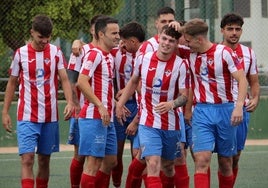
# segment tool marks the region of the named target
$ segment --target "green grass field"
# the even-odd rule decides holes
[[[238,178],[235,187],[238,188],[266,188],[268,185],[268,146],[247,146],[242,155],[240,163],[240,169]],[[49,187],[54,188],[66,188],[70,187],[69,182],[69,167],[70,161],[72,157],[72,152],[68,151],[69,152],[61,152],[53,154],[51,160],[51,174],[49,183]],[[20,157],[16,154],[0,154],[0,188],[15,188],[20,187]],[[214,154],[211,166],[211,187],[213,188],[218,187],[217,172],[216,155]],[[122,186],[120,187],[124,187],[125,176],[126,176],[128,165],[130,161],[130,151],[127,149],[124,154],[124,170]],[[194,168],[192,160],[189,155],[188,159],[188,164],[191,181],[191,187],[193,187],[193,176]],[[109,187],[113,187],[112,185]]]

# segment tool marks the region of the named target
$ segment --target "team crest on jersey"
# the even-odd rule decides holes
[[[49,64],[50,63],[50,59],[49,58],[45,58],[44,61],[45,64]]]
[[[208,59],[207,62],[208,65],[212,65],[214,62],[214,60],[212,59]]]
[[[170,76],[172,72],[170,71],[172,70],[169,70],[165,71],[165,76],[168,77]]]

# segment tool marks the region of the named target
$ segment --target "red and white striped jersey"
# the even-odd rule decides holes
[[[85,56],[88,52],[90,49],[94,48],[93,44],[91,43],[83,45],[81,52],[82,53],[78,56],[76,56],[72,53],[71,53],[67,69],[72,70],[78,72],[80,72],[81,66],[82,68],[82,63]],[[84,105],[85,100],[83,95],[79,89],[77,87],[77,94],[79,102],[81,107]]]
[[[58,70],[65,68],[66,62],[61,50],[56,46],[48,43],[43,51],[37,51],[33,49],[30,43],[16,50],[10,69],[10,75],[19,77],[19,95],[17,115],[17,121],[29,121],[38,123],[51,122],[58,121],[58,107],[57,103],[58,91]]]
[[[188,75],[187,65],[186,60],[184,60],[179,57],[174,53],[172,57],[168,61],[164,62],[157,58],[156,52],[148,52],[141,58],[137,59],[134,70],[133,75],[140,76],[142,84],[141,89],[141,101],[140,108],[141,112],[140,123],[147,126],[165,130],[179,130],[179,119],[177,109],[171,110],[167,113],[160,115],[154,111],[154,106],[161,102],[165,102],[176,99],[178,95],[180,89],[186,88],[186,83]]]
[[[247,77],[250,75],[254,75],[258,74],[257,63],[257,59],[255,54],[253,50],[250,48],[244,45],[240,44],[239,43],[236,49],[234,49],[234,50],[243,69]],[[234,82],[233,93],[236,101],[238,95],[238,82],[234,79],[233,78]],[[249,94],[248,94],[245,102],[247,103],[249,99]]]
[[[203,53],[191,53],[189,60],[190,68],[193,74],[193,80],[194,96],[195,102],[200,103],[210,103],[217,104],[230,102],[234,102],[234,98],[232,92],[233,82],[231,73],[232,73],[242,68],[235,53],[229,48],[223,45],[219,44],[214,44],[207,52]]]
[[[113,122],[114,98],[114,88],[113,84],[114,60],[112,55],[97,48],[92,48],[86,55],[84,59],[80,73],[86,75],[90,78],[89,82],[95,95],[97,96],[102,103],[107,109],[109,113],[111,118],[111,122]],[[99,112],[97,107],[87,99],[85,99],[85,102],[81,110],[80,114],[80,118],[84,118],[101,119]]]
[[[140,53],[144,54],[148,52],[152,52],[157,50],[159,45],[158,36],[158,35],[153,36],[155,37],[151,37],[151,38],[144,42],[143,43],[139,51]]]

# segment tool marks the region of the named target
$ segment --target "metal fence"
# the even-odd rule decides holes
[[[253,48],[257,56],[260,76],[260,83],[262,87],[262,93],[265,94],[268,86],[268,53],[266,52],[268,48],[268,0],[112,0],[65,0],[61,1],[51,0],[44,1],[34,0],[28,0],[24,1],[16,0],[4,0],[0,2],[0,33],[0,99],[2,101],[8,76],[8,71],[14,51],[14,47],[26,40],[25,33],[28,38],[31,18],[37,13],[46,13],[52,18],[55,30],[53,43],[61,47],[68,61],[71,48],[71,42],[75,39],[79,38],[87,42],[90,38],[87,31],[87,23],[94,14],[108,14],[118,19],[120,27],[128,22],[135,20],[141,23],[146,29],[148,38],[156,33],[154,26],[154,22],[157,10],[162,7],[169,6],[175,10],[177,20],[188,20],[195,17],[198,17],[206,20],[210,27],[209,34],[210,39],[215,42],[221,42],[222,39],[220,31],[220,21],[223,15],[228,12],[237,12],[243,16],[245,23],[243,27],[243,34],[241,38],[241,42]]]

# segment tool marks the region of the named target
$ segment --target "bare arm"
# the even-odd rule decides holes
[[[255,75],[249,75],[248,80],[250,88],[250,91],[251,97],[248,103],[246,104],[246,108],[248,112],[253,112],[257,107],[259,102],[260,92],[260,87],[259,83],[258,74],[253,74]]]
[[[133,74],[131,78],[124,89],[125,92],[121,95],[119,100],[116,104],[116,117],[117,117],[119,122],[122,124],[122,120],[125,120],[126,118],[126,114],[125,114],[123,109],[125,104],[130,97],[131,96],[133,95],[135,91],[138,86],[139,82],[139,77],[134,75]]]
[[[4,98],[4,102],[2,112],[2,123],[5,130],[9,132],[12,132],[12,122],[8,112],[9,112],[9,109],[14,96],[17,83],[18,77],[12,76],[10,76],[10,77],[7,84]]]
[[[97,107],[101,116],[102,121],[103,125],[109,125],[110,123],[110,116],[107,109],[105,107],[100,99],[95,95],[91,86],[89,83],[89,79],[90,79],[87,75],[79,74],[78,81],[77,80],[77,85],[82,92],[85,97],[86,98]]]
[[[188,91],[189,93],[188,89],[180,89],[180,92],[177,98],[173,100],[165,102],[162,102],[156,105],[155,108],[154,108],[157,113],[162,114],[168,112],[168,111],[178,107],[184,106],[186,104],[188,97]]]
[[[246,79],[244,71],[240,70],[233,73],[232,72],[232,76],[238,81],[238,96],[235,108],[234,108],[231,119],[231,123],[234,125],[236,125],[240,124],[243,119],[243,107],[247,92],[248,84],[247,79]]]
[[[70,83],[65,69],[59,69],[58,72],[61,82],[67,104],[64,110],[64,119],[67,120],[72,116],[72,114],[74,106],[72,98],[72,91]]]
[[[75,56],[79,56],[81,52],[82,47],[85,43],[83,41],[79,40],[74,40],[72,44],[72,52]]]

